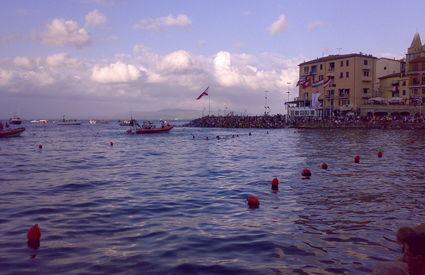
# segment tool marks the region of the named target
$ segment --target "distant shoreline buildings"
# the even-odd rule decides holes
[[[297,84],[299,91],[298,97],[291,101],[285,102],[289,117],[329,117],[345,115],[361,116],[386,115],[413,115],[422,113],[425,99],[425,47],[422,43],[419,33],[415,33],[411,46],[407,50],[406,58],[400,60],[385,58],[379,58],[361,53],[355,54],[332,55],[312,60],[299,64],[299,80]]]

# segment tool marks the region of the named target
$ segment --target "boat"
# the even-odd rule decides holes
[[[129,120],[122,120],[122,121],[120,120],[118,121],[121,127],[122,126],[132,126],[131,123],[131,122],[133,119]]]
[[[13,115],[13,117],[9,119],[9,123],[11,124],[20,125],[22,122],[23,121],[19,118],[21,117],[19,117],[15,115],[14,117]]]
[[[47,124],[48,122],[48,120],[32,120],[29,122],[34,123],[38,123]]]
[[[25,129],[24,127],[21,127],[17,128],[6,128],[0,129],[0,138],[7,137],[16,137],[20,135],[21,135],[21,133],[25,131]]]
[[[90,120],[89,123],[92,124],[108,124],[108,121],[102,120]]]
[[[168,132],[172,129],[174,127],[165,121],[161,121],[161,127],[156,127],[152,122],[148,121],[144,121],[141,127],[140,125],[136,120],[132,119],[131,121],[130,119],[130,125],[134,128],[127,130],[128,135],[129,134],[144,134],[163,133]]]
[[[56,124],[59,125],[81,125],[81,122],[76,120],[69,120],[65,119],[65,115],[64,114],[62,121],[60,121]]]

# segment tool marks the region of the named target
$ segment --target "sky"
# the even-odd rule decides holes
[[[16,113],[26,119],[61,118],[63,114],[70,118],[114,118],[118,115],[171,109],[194,110],[206,114],[210,105],[211,114],[221,114],[232,111],[237,114],[263,114],[267,105],[271,114],[285,113],[284,102],[297,96],[298,63],[332,54],[365,53],[378,57],[403,58],[416,32],[425,40],[425,0],[393,1],[297,0],[88,0],[16,0],[0,2],[0,119],[7,119]],[[209,96],[195,100],[208,87]]]

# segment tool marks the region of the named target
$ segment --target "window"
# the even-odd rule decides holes
[[[304,74],[308,74],[309,72],[309,67],[307,66],[305,67],[304,68]]]
[[[384,66],[384,70],[388,69],[386,68],[388,67]]]
[[[366,94],[369,92],[369,88],[363,88],[363,93]]]
[[[346,72],[346,78],[349,78],[349,72]]]
[[[364,60],[364,65],[368,65],[368,60]]]
[[[322,70],[323,69],[323,65],[321,63],[320,65],[320,70]]]
[[[315,112],[314,110],[311,110],[310,113],[311,116],[314,116]]]
[[[308,93],[304,93],[303,97],[304,99],[308,99]]]
[[[328,71],[332,72],[333,70],[334,72],[335,64],[336,63],[332,62],[330,64],[329,62],[329,67]]]
[[[346,66],[349,66],[349,60],[346,60]]]
[[[311,74],[316,74],[317,72],[317,65],[312,65],[311,68]]]
[[[344,63],[343,61],[340,61],[340,66],[343,67]]]
[[[319,75],[319,81],[323,80],[323,75]]]
[[[406,95],[406,90],[403,90],[402,93],[404,95]]]
[[[413,64],[413,69],[411,70],[415,71],[418,71],[418,64]]]
[[[406,81],[403,81],[403,84],[401,85],[406,86]]]
[[[418,85],[419,83],[418,79],[417,78],[413,78],[413,85]]]
[[[370,76],[369,75],[369,71],[368,70],[364,70],[363,72],[363,76],[366,77]]]
[[[425,77],[422,77],[422,84],[425,84]]]
[[[343,72],[340,72],[339,78],[343,78]]]

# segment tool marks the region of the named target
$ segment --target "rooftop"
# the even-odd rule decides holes
[[[297,66],[300,66],[317,63],[330,61],[335,60],[350,58],[355,57],[359,57],[368,58],[377,59],[377,58],[371,55],[361,54],[363,53],[356,54],[358,53],[351,53],[353,54],[335,55],[330,55],[325,57],[319,58],[305,62],[302,63]]]

